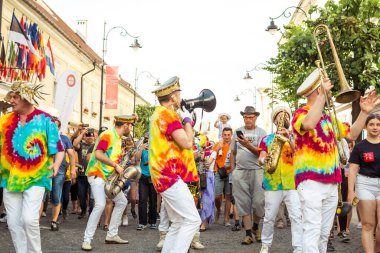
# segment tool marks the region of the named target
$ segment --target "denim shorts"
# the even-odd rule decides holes
[[[64,181],[65,181],[65,174],[58,173],[55,177],[52,178],[52,182],[51,199],[51,203],[56,206],[61,203],[61,199]]]
[[[356,181],[355,189],[359,200],[380,200],[380,178],[373,178],[365,176],[358,174]]]

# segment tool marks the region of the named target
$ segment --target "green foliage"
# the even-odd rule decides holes
[[[155,109],[155,107],[154,106],[144,105],[137,105],[136,108],[136,114],[138,115],[138,119],[139,118],[134,127],[135,131],[135,138],[137,138],[137,139],[143,136],[144,133],[148,131],[149,124],[149,120]]]
[[[374,87],[380,92],[380,31],[379,27],[380,9],[380,0],[341,0],[336,3],[332,0],[328,0],[323,8],[312,7],[310,13],[318,12],[319,16],[316,20],[308,20],[304,22],[302,27],[291,24],[285,27],[285,31],[283,35],[284,43],[279,44],[279,51],[277,57],[269,60],[267,70],[271,71],[274,75],[274,82],[277,86],[274,92],[279,95],[278,100],[288,102],[293,109],[298,107],[300,97],[296,95],[296,90],[307,76],[316,67],[315,62],[318,58],[315,40],[313,34],[315,27],[320,24],[326,24],[329,28],[333,38],[335,47],[349,85],[363,94],[367,90]],[[334,62],[330,46],[326,39],[322,39],[318,36],[322,44],[320,49],[323,53],[323,58],[326,65]],[[334,84],[334,90],[336,93],[339,89],[336,67],[328,68],[327,72]]]

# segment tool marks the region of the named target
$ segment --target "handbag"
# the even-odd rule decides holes
[[[221,179],[226,179],[228,177],[228,173],[225,167],[223,166],[224,167],[219,167],[217,163],[217,165],[218,171],[217,171]]]
[[[200,186],[201,190],[205,190],[207,187],[207,173],[203,173],[201,174],[200,175]]]

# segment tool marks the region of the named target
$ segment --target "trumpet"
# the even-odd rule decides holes
[[[320,42],[319,38],[322,34],[326,34],[329,43],[332,51],[333,56],[339,79],[340,91],[335,100],[336,102],[343,103],[348,103],[352,102],[356,100],[360,97],[360,92],[350,88],[344,74],[343,68],[342,67],[334,45],[332,36],[328,27],[324,24],[319,24],[314,30],[313,35],[315,40],[319,58],[316,62],[317,67],[320,71],[321,83],[323,78],[328,78],[323,57],[320,46],[321,42]],[[337,116],[335,106],[333,101],[331,92],[327,93],[325,89],[322,89],[324,93],[326,99],[327,113],[330,118],[332,122],[332,129],[334,133],[334,140],[337,146],[338,151],[341,163],[346,164],[348,159],[343,149],[341,141],[343,137],[340,129],[338,125]],[[352,205],[356,205],[360,201],[356,198],[352,203],[343,202],[341,191],[341,186],[339,183],[338,188],[338,206],[336,212],[338,216],[344,216],[348,214],[352,208]]]

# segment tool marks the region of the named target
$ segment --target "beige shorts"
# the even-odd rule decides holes
[[[238,210],[239,215],[242,216],[249,215],[253,213],[260,217],[264,217],[264,208],[265,202],[264,191],[262,187],[263,179],[263,169],[255,170],[246,170],[234,169],[232,176],[233,194],[235,201],[236,206]]]

